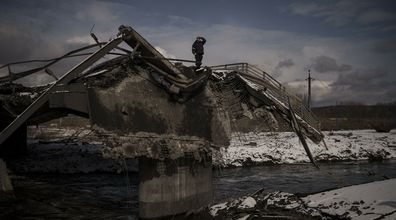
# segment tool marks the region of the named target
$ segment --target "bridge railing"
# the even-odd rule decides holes
[[[317,130],[320,131],[320,122],[313,113],[304,103],[301,99],[290,91],[283,85],[269,74],[268,73],[253,65],[246,63],[236,63],[232,64],[227,64],[223,65],[211,66],[212,70],[225,71],[236,71],[242,73],[248,77],[252,77],[255,83],[257,83],[267,88],[266,92],[281,102],[288,108],[288,100],[290,100],[290,103],[295,113],[305,121]]]

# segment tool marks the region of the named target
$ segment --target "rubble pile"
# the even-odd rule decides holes
[[[120,83],[123,79],[127,77],[129,73],[133,71],[131,68],[134,66],[129,65],[130,61],[128,57],[124,56],[121,56],[116,58],[106,61],[92,68],[87,72],[85,77],[81,79],[88,87],[93,87],[108,88]]]
[[[92,68],[86,75],[83,80],[90,88],[108,93],[114,90],[116,94],[124,90],[131,94],[131,98],[123,97],[129,100],[121,102],[131,102],[130,107],[113,107],[105,106],[112,111],[120,111],[123,118],[118,121],[117,117],[112,119],[118,122],[117,126],[107,127],[109,123],[105,125],[100,123],[95,124],[95,129],[99,136],[104,136],[104,143],[109,147],[106,151],[106,156],[117,158],[119,154],[123,157],[135,158],[140,156],[159,157],[155,154],[158,145],[166,145],[170,152],[208,152],[213,149],[228,148],[231,133],[251,132],[256,133],[272,131],[290,131],[291,129],[283,115],[276,111],[276,107],[260,101],[250,95],[246,88],[247,85],[234,74],[224,74],[210,71],[207,67],[201,72],[195,72],[193,67],[187,67],[177,62],[176,67],[185,75],[192,79],[196,79],[203,75],[207,75],[201,86],[192,90],[176,93],[172,91],[172,81],[159,75],[154,69],[146,65],[138,59],[132,60],[126,57],[111,60]],[[133,115],[140,115],[140,119],[146,118],[145,122],[139,122],[132,118]],[[187,108],[192,108],[193,114],[186,116]],[[181,123],[189,123],[181,131],[179,127]],[[133,128],[140,123],[145,125],[139,128]],[[209,131],[203,133],[203,129]]]
[[[275,106],[264,103],[256,99],[250,95],[246,88],[247,85],[236,76],[236,72],[232,72],[227,74],[219,72],[214,72],[208,84],[216,99],[220,106],[218,107],[229,115],[231,122],[231,127],[233,132],[254,132],[277,131],[290,131],[291,129],[285,120],[282,119],[282,116],[277,113]]]
[[[105,145],[111,147],[103,148],[102,152],[105,158],[137,158],[143,156],[155,159],[170,159],[174,160],[188,155],[192,158],[198,161],[205,160],[207,154],[202,152],[211,152],[210,144],[206,141],[197,137],[185,136],[177,136],[172,134],[166,135],[156,135],[151,133],[143,132],[119,135],[114,134],[111,132],[101,130],[98,136],[103,140]],[[102,136],[103,134],[107,134],[106,136]]]
[[[0,108],[4,110],[13,115],[19,114],[25,110],[48,86],[30,87],[26,87],[20,84],[14,83],[12,82],[0,83]]]
[[[321,192],[307,196],[303,196],[280,191],[268,192],[264,189],[260,189],[255,193],[249,196],[245,196],[209,206],[196,213],[191,214],[189,217],[193,219],[200,217],[207,219],[322,219],[357,219],[394,219],[396,215],[394,204],[394,199],[396,195],[393,189],[396,179],[389,179],[358,185],[354,185],[332,190]]]
[[[302,220],[309,219],[343,219],[339,216],[326,214],[322,213],[319,209],[308,207],[304,201],[296,195],[284,192],[266,192],[262,189],[249,196],[245,196],[235,199],[230,199],[228,201],[212,205],[202,210],[197,213],[191,214],[191,218],[198,216],[208,219],[216,219],[220,220],[225,219],[298,219]]]

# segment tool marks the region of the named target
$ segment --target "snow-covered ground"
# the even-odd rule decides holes
[[[214,218],[222,216],[220,219],[258,219],[271,216],[274,217],[278,216],[289,217],[301,217],[297,219],[311,219],[311,217],[315,219],[347,219],[358,220],[385,219],[392,220],[396,219],[396,179],[391,179],[380,181],[364,184],[345,187],[338,189],[311,195],[301,198],[296,195],[285,192],[278,192],[264,193],[264,191],[259,191],[252,195],[239,198],[210,206],[206,211]]]
[[[68,128],[45,127],[47,128],[30,128],[29,133],[31,141],[28,147],[28,157],[13,160],[9,165],[17,170],[27,172],[59,172],[64,173],[106,171],[112,172],[121,170],[125,164],[123,158],[107,159],[102,156],[103,144],[89,128],[76,129]],[[226,167],[268,163],[301,163],[310,162],[297,136],[292,132],[268,132],[256,134],[252,133],[242,134],[233,133],[230,146],[226,149],[222,149],[214,154],[214,165],[220,165]],[[324,132],[328,151],[322,143],[318,145],[308,140],[307,141],[316,161],[376,160],[381,159],[396,158],[396,130],[386,133],[379,133],[372,130],[357,130],[350,131]],[[137,171],[136,162],[127,160],[128,171]]]
[[[357,220],[380,219],[396,219],[396,179],[390,179],[388,180],[380,181],[364,184],[346,187],[334,190],[316,194],[308,196],[302,199],[309,207],[318,209],[322,212],[327,214],[341,216]]]
[[[227,167],[266,163],[295,163],[310,162],[297,136],[292,132],[266,132],[257,134],[251,133],[243,134],[237,133],[233,133],[230,147],[226,149],[222,149],[219,155],[215,159],[214,164]],[[328,149],[325,148],[323,142],[318,145],[307,139],[308,144],[316,161],[339,161],[362,160],[376,160],[394,158],[396,157],[396,130],[393,130],[389,133],[379,133],[373,130],[356,130],[352,131],[347,131],[325,132],[325,139]]]

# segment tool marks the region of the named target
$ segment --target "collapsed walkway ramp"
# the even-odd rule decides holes
[[[289,102],[299,124],[303,129],[305,135],[309,137],[314,143],[319,143],[323,138],[320,127],[320,122],[308,107],[306,107],[301,99],[291,92],[284,86],[270,75],[264,71],[253,65],[246,63],[234,63],[232,64],[227,64],[223,65],[211,66],[213,71],[225,72],[227,74],[234,74],[245,82],[246,88],[252,96],[266,103],[271,106],[275,106],[278,111],[282,114],[289,124],[291,124]]]

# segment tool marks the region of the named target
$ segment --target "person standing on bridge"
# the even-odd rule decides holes
[[[204,47],[202,46],[206,43],[206,39],[200,36],[198,36],[192,46],[192,52],[195,57],[196,63],[196,69],[198,69],[201,67],[204,51]]]

